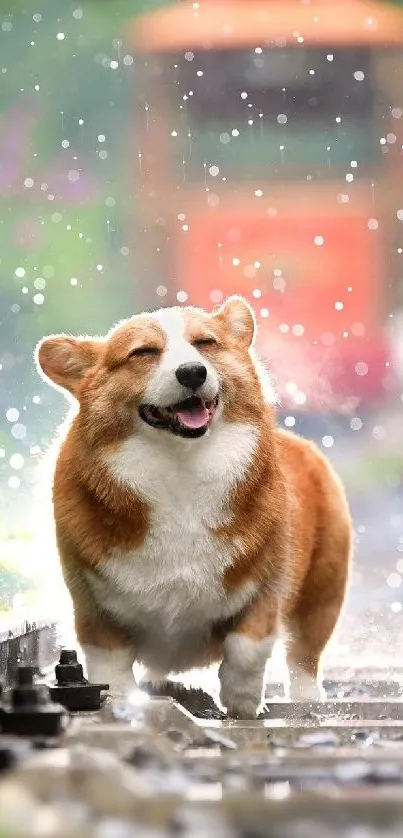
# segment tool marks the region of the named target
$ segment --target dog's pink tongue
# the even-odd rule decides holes
[[[201,405],[190,409],[185,409],[177,411],[177,416],[183,425],[188,428],[195,429],[200,428],[207,424],[209,417],[209,412],[205,406]]]

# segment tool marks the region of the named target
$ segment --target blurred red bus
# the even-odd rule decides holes
[[[147,304],[183,302],[208,307],[232,293],[242,293],[253,303],[260,327],[258,351],[273,371],[282,403],[296,409],[349,409],[384,398],[394,379],[389,365],[390,313],[399,303],[399,237],[403,218],[402,167],[403,113],[403,14],[385,4],[352,0],[297,2],[290,0],[202,0],[192,3],[185,0],[141,17],[130,28],[129,37],[134,58],[136,151],[132,153],[135,186],[137,267],[147,286]]]

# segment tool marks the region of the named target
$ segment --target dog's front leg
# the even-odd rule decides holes
[[[272,652],[274,643],[276,639],[276,616],[265,601],[258,601],[251,608],[238,626],[236,631],[229,633],[224,640],[223,649],[223,658],[219,671],[219,675],[221,686],[220,699],[230,716],[244,718],[255,718],[264,697],[266,663]]]

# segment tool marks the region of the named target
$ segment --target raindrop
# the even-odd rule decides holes
[[[24,458],[21,454],[17,453],[14,453],[10,458],[10,466],[14,469],[18,470],[24,467]]]
[[[46,286],[46,280],[40,277],[39,277],[34,280],[34,287],[38,290],[43,290]]]
[[[34,184],[34,180],[33,179],[28,177],[24,181],[24,186],[27,188],[32,188]]]
[[[365,75],[363,71],[362,71],[359,70],[354,72],[354,76],[355,80],[359,81],[363,81],[365,77]]]
[[[219,289],[215,289],[210,292],[210,298],[211,302],[216,303],[220,303],[223,299],[223,294]]]
[[[277,122],[280,124],[286,124],[288,120],[288,118],[286,114],[280,113],[282,114],[278,114],[277,118]]]
[[[393,572],[387,577],[387,585],[392,588],[397,588],[401,586],[401,577],[399,573]]]
[[[78,7],[79,8],[74,9],[72,15],[73,13],[73,17],[78,20],[82,19],[83,15],[84,14],[83,9]]]
[[[19,417],[19,411],[15,408],[9,408],[6,412],[6,418],[9,422],[14,423],[18,421]]]
[[[58,40],[61,41],[65,39],[65,33],[61,32],[59,32],[56,37],[57,37]]]
[[[262,318],[266,318],[269,317],[269,310],[266,308],[262,308],[260,312],[260,314]]]
[[[367,363],[363,361],[360,361],[356,363],[355,367],[355,371],[357,375],[361,376],[365,376],[368,372],[369,367]]]
[[[296,324],[292,327],[292,331],[295,336],[299,337],[303,335],[305,330],[302,324]]]
[[[209,167],[209,172],[211,176],[216,177],[219,173],[219,168],[217,165],[213,165]]]
[[[188,52],[185,52],[185,56],[184,56],[186,61],[191,62],[194,58],[194,53],[190,51],[186,51]]]
[[[322,246],[324,243],[324,239],[322,236],[318,235],[314,237],[314,244],[318,246]]]
[[[39,293],[40,294],[35,294],[33,298],[33,302],[37,305],[41,305],[43,304],[45,299],[44,295]]]
[[[26,427],[23,423],[18,423],[12,426],[11,432],[12,436],[16,439],[21,439],[25,438],[26,434]]]
[[[322,443],[323,447],[328,448],[332,447],[334,443],[334,438],[330,435],[325,435],[322,439]]]
[[[363,428],[363,423],[360,417],[355,417],[351,419],[350,424],[351,429],[355,431],[357,430],[361,430],[362,426]]]
[[[284,424],[288,427],[294,427],[296,423],[295,417],[293,416],[287,416],[286,418],[285,416]]]
[[[177,298],[178,302],[183,303],[187,301],[188,297],[188,293],[182,290],[177,293]]]
[[[78,282],[77,278],[73,277],[70,280],[70,285],[73,286],[77,286]]]
[[[21,484],[21,479],[17,476],[11,476],[8,481],[8,486],[11,488],[19,488]]]
[[[157,295],[161,297],[166,296],[167,292],[167,288],[165,286],[161,285],[159,285],[156,289],[156,291]]]
[[[378,220],[374,218],[370,218],[368,221],[367,225],[368,229],[373,230],[377,230],[379,226]]]
[[[26,272],[24,268],[22,267],[17,267],[15,271],[15,276],[19,278],[23,278],[25,276]]]

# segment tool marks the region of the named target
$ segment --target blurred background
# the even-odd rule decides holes
[[[148,308],[187,303],[212,307],[231,293],[242,293],[253,303],[259,325],[258,352],[272,372],[280,397],[279,422],[317,441],[338,468],[346,484],[355,526],[355,565],[348,608],[332,653],[336,661],[393,663],[403,637],[403,338],[403,3],[338,0],[171,0],[40,0],[3,2],[0,12],[0,629],[31,613],[53,619],[64,607],[49,515],[47,481],[40,463],[68,409],[62,397],[41,382],[31,360],[36,341],[47,332],[102,333],[119,319]]]

